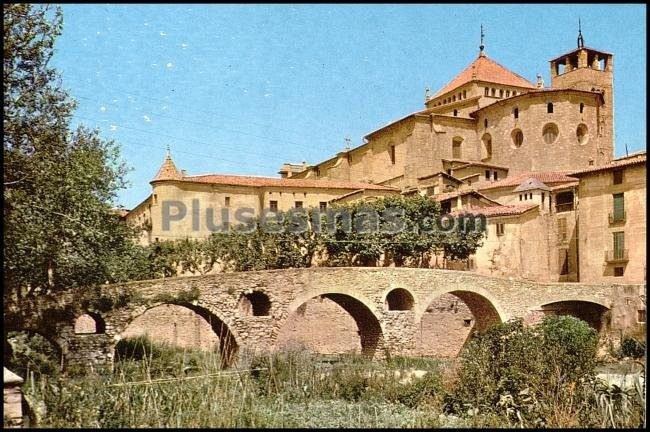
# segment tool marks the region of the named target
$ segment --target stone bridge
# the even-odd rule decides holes
[[[430,304],[443,295],[453,295],[466,304],[474,318],[473,329],[481,330],[493,324],[521,316],[527,324],[535,322],[548,313],[568,313],[584,319],[598,329],[609,333],[636,325],[637,310],[641,300],[645,309],[644,285],[589,285],[574,283],[539,283],[484,276],[462,271],[403,268],[312,268],[230,273],[141,281],[68,291],[5,304],[5,340],[9,331],[23,331],[40,333],[58,346],[64,365],[112,365],[116,345],[129,325],[148,310],[163,305],[179,305],[192,310],[205,319],[218,338],[220,352],[227,363],[233,362],[239,350],[270,351],[277,348],[278,334],[302,305],[315,298],[332,300],[356,322],[362,353],[370,357],[390,355],[418,355],[416,341],[421,321]],[[84,319],[93,322],[92,330],[79,330],[79,321]],[[436,344],[434,339],[425,343]]]

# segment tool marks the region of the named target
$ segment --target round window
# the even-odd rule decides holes
[[[557,126],[557,125],[551,123],[546,125],[545,125],[543,129],[543,137],[546,144],[551,144],[555,142],[558,136],[559,132]]]
[[[512,131],[511,135],[513,146],[514,148],[518,148],[523,144],[524,138],[523,132],[519,129],[516,129]]]
[[[576,134],[577,140],[580,145],[584,145],[588,142],[589,138],[588,129],[586,125],[585,124],[581,124],[577,127],[576,132]]]

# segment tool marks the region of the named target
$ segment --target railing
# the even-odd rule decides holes
[[[570,203],[556,204],[555,208],[557,213],[571,211],[575,210],[574,209],[574,207],[573,202]]]
[[[623,211],[621,212],[617,212],[609,213],[609,224],[624,223],[626,220],[626,213],[627,212]]]
[[[605,251],[605,261],[609,263],[621,262],[625,262],[629,261],[628,254],[628,249],[616,249],[614,250]]]

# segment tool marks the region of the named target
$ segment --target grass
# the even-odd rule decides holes
[[[252,427],[357,427],[361,428],[396,427],[508,427],[507,420],[494,413],[452,416],[443,414],[445,395],[455,387],[454,363],[432,359],[394,358],[384,361],[372,361],[357,355],[339,355],[324,361],[323,357],[301,350],[258,355],[242,352],[237,366],[223,370],[218,353],[188,350],[153,344],[142,337],[122,344],[118,349],[118,360],[113,372],[73,377],[62,375],[51,378],[45,375],[28,378],[23,390],[32,404],[45,403],[48,412],[37,419],[39,427],[91,427],[106,428],[139,427],[208,427],[229,428]],[[593,390],[590,408],[593,413],[595,426],[630,426],[638,423],[641,414],[636,403],[646,396],[640,390],[625,396],[615,389],[601,387]],[[426,370],[424,377],[404,380],[405,372]],[[560,410],[566,401],[551,401]]]

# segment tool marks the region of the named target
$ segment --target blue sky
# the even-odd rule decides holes
[[[130,209],[150,194],[150,182],[162,162],[169,144],[176,165],[190,174],[225,173],[276,176],[282,162],[318,162],[329,158],[344,148],[347,136],[354,147],[360,144],[364,135],[398,118],[423,108],[425,86],[434,93],[477,57],[481,23],[485,28],[486,54],[534,83],[539,72],[550,85],[548,60],[576,47],[577,20],[580,16],[586,46],[614,53],[615,93],[615,154],[644,149],[646,140],[646,5],[637,5],[253,5],[94,5],[63,5],[64,31],[58,40],[52,64],[63,74],[63,84],[79,103],[73,122],[99,128],[102,136],[120,143],[124,160],[132,169],[128,176],[130,187],[120,192],[118,203]]]

